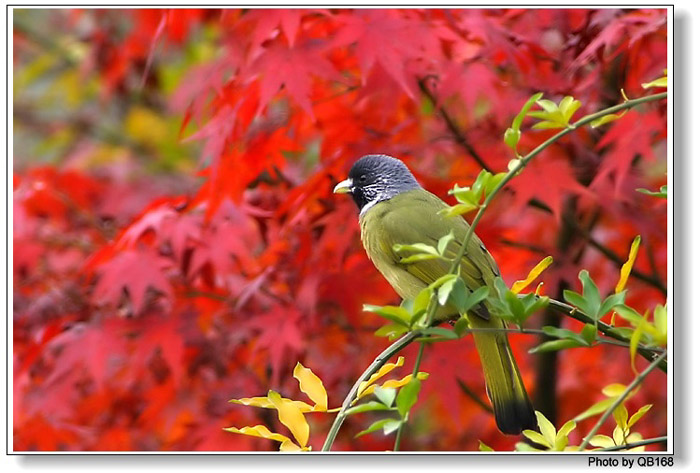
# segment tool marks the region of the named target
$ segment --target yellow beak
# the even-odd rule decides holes
[[[340,193],[338,194],[346,193],[350,193],[353,185],[353,183],[351,179],[346,179],[346,180],[339,182],[335,187],[333,191],[333,193]]]

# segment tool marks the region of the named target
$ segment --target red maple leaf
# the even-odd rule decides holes
[[[241,72],[241,77],[260,77],[260,101],[256,115],[269,103],[272,98],[283,86],[291,98],[307,113],[313,117],[311,95],[312,75],[328,80],[342,81],[342,77],[329,60],[323,56],[328,47],[325,43],[308,41],[292,47],[277,41],[260,51],[260,56],[255,58],[249,66],[244,68]]]
[[[97,268],[97,272],[100,276],[92,295],[92,299],[95,303],[100,304],[107,302],[115,306],[119,305],[125,290],[131,300],[134,314],[140,313],[145,306],[147,290],[150,288],[163,294],[170,300],[173,296],[173,291],[164,271],[164,267],[172,263],[162,258],[153,250],[149,248],[136,248],[117,253],[114,257]]]

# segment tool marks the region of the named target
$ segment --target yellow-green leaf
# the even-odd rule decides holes
[[[467,213],[468,213],[478,208],[478,205],[473,204],[469,203],[460,203],[453,206],[443,209],[438,212],[439,215],[447,217],[453,217]]]
[[[608,397],[618,397],[622,395],[627,388],[624,384],[618,383],[614,383],[604,387],[602,390],[603,394]]]
[[[633,241],[630,250],[628,258],[621,268],[620,273],[620,277],[618,282],[615,288],[615,293],[619,293],[624,289],[637,256],[641,240],[641,236],[637,235]]]
[[[569,420],[558,430],[556,434],[554,446],[555,450],[559,451],[563,451],[568,444],[568,435],[576,426],[576,422],[573,420]]]
[[[548,256],[541,260],[529,273],[527,277],[523,280],[519,280],[515,282],[512,286],[511,291],[516,294],[520,293],[521,291],[531,283],[551,264],[553,260],[552,256]]]
[[[590,439],[589,444],[595,447],[606,448],[614,447],[615,443],[611,437],[601,434],[597,434]]]
[[[631,416],[628,422],[628,427],[630,428],[649,410],[652,406],[652,404],[649,404],[642,406],[636,413]]]
[[[479,441],[479,451],[488,452],[493,452],[494,450],[493,448],[487,445],[480,440]]]
[[[629,416],[628,412],[624,404],[621,404],[615,408],[613,412],[613,417],[616,423],[623,431],[627,428],[627,424]]]
[[[548,443],[549,446],[553,447],[556,441],[556,430],[553,424],[540,412],[536,410],[537,423],[540,431]]]
[[[526,437],[533,442],[549,448],[553,447],[541,433],[528,429],[526,429],[521,433]]]
[[[302,412],[291,400],[282,398],[279,393],[269,390],[268,397],[273,404],[278,413],[278,417],[281,423],[287,427],[292,433],[298,444],[302,447],[306,446],[309,436],[309,426]]]
[[[654,87],[660,87],[667,88],[667,76],[664,76],[647,83],[643,83],[642,86],[645,90],[646,89]]]
[[[607,114],[597,119],[592,121],[590,125],[592,128],[596,128],[616,120],[622,117],[628,111],[626,110],[618,114]]]
[[[299,382],[300,390],[306,394],[315,404],[313,410],[316,411],[326,411],[328,407],[328,399],[326,390],[321,379],[310,370],[298,362],[294,369],[293,375]]]

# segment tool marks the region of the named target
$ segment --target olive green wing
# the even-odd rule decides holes
[[[408,244],[421,243],[436,246],[440,238],[452,232],[455,238],[446,246],[444,255],[448,258],[454,258],[458,252],[469,228],[467,223],[462,217],[445,217],[437,213],[448,206],[442,200],[427,191],[421,189],[404,193],[391,199],[391,208],[382,219],[387,246],[393,250],[393,244]],[[472,291],[485,285],[493,288],[493,281],[499,273],[496,263],[476,235],[473,235],[460,265],[460,273],[467,287]],[[401,259],[410,256],[415,252],[405,251],[392,251],[395,264],[401,266],[409,273],[427,285],[448,273],[450,268],[450,261],[439,259],[422,260],[409,263],[401,263]],[[488,314],[485,310],[478,314],[487,319]]]

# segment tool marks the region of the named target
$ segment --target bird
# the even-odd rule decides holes
[[[422,187],[405,164],[399,159],[384,154],[370,154],[362,157],[353,164],[346,179],[338,183],[332,191],[337,194],[350,194],[359,210],[359,220],[362,243],[370,260],[399,295],[404,299],[414,299],[421,290],[449,272],[450,262],[440,259],[426,259],[405,263],[400,260],[409,255],[393,249],[396,244],[408,245],[423,243],[435,246],[440,238],[452,232],[455,238],[448,243],[445,255],[454,259],[470,227],[462,216],[446,216],[439,211],[450,207],[443,200]],[[474,339],[483,370],[487,395],[492,404],[498,430],[506,434],[516,435],[527,429],[536,429],[536,416],[511,349],[505,330],[477,330],[482,329],[506,329],[506,321],[490,314],[486,300],[467,312],[467,317]],[[495,295],[494,281],[500,274],[497,264],[480,239],[473,233],[460,265],[460,275],[469,291],[473,291],[484,285]],[[447,306],[440,309],[436,315],[437,323],[459,317],[458,311]]]

